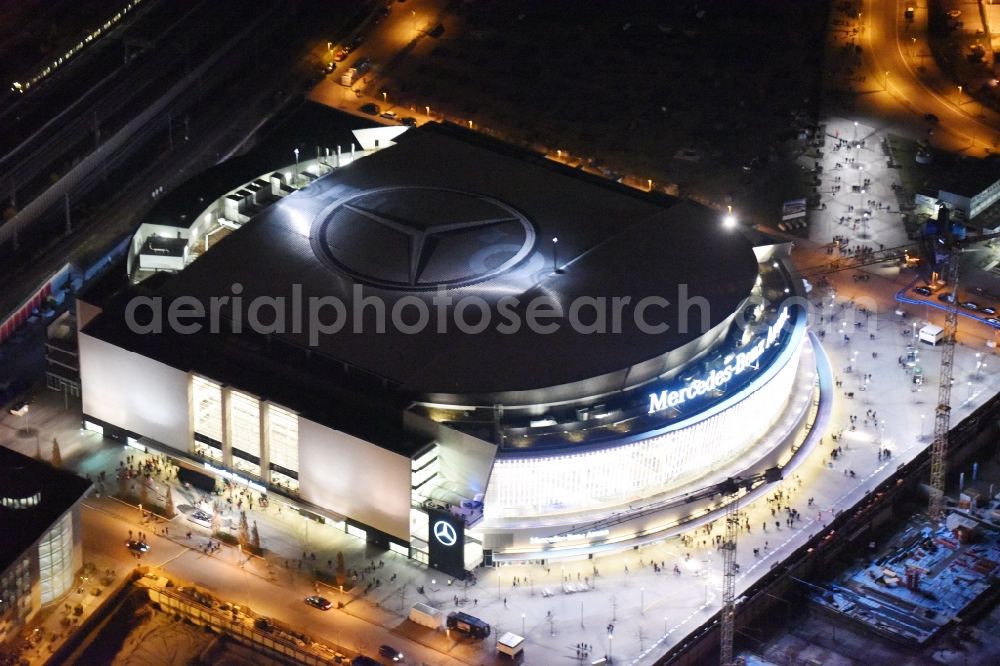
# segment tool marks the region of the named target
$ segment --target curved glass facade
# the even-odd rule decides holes
[[[759,384],[751,385],[735,404],[690,424],[628,444],[577,454],[496,460],[485,500],[485,521],[528,516],[544,517],[577,511],[617,506],[660,493],[701,476],[752,448],[781,415],[786,406],[796,375],[802,340],[802,336],[795,336],[796,345],[781,367]]]

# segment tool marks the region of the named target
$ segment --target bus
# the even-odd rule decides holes
[[[491,629],[489,624],[478,618],[462,612],[451,612],[447,618],[447,625],[448,629],[453,629],[466,634],[475,638],[486,638],[490,635]]]

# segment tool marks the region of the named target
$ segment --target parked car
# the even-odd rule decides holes
[[[397,119],[397,115],[396,113],[391,111],[387,111],[380,114],[380,117],[387,119],[393,120]]]
[[[350,53],[352,49],[349,47],[343,47],[335,53],[333,58],[335,62],[340,62],[346,59]]]
[[[926,113],[923,117],[928,123],[935,124],[939,122],[938,118],[935,114],[931,113]]]
[[[324,597],[317,595],[311,595],[305,598],[305,603],[315,608],[326,611],[332,608],[332,602]]]
[[[970,301],[965,301],[960,303],[961,307],[972,311],[976,311],[980,308],[977,303]]]
[[[373,103],[366,103],[360,107],[360,111],[369,115],[378,115],[380,111],[379,106]]]
[[[417,122],[414,117],[404,117],[400,119],[401,124],[406,125],[404,126],[412,127],[416,126]]]
[[[950,303],[954,302],[954,296],[950,293],[946,292],[938,295],[938,300],[942,302]]]
[[[211,527],[212,516],[206,512],[200,509],[197,509],[188,516],[188,520],[204,527],[209,528]]]
[[[932,293],[930,289],[926,287],[920,286],[921,287],[916,287],[912,290],[916,293],[923,296],[930,296]]]
[[[997,313],[996,312],[995,308],[991,307],[984,307],[979,309],[979,311],[984,314],[990,315],[994,315]]]

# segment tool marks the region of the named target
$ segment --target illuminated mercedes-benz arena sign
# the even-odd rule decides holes
[[[803,290],[782,265],[788,245],[722,226],[717,212],[690,202],[635,191],[453,126],[428,126],[374,142],[352,159],[330,147],[316,160],[293,165],[274,162],[274,172],[233,174],[230,188],[197,198],[176,220],[154,214],[133,239],[128,271],[136,284],[103,299],[81,319],[80,350],[86,428],[164,452],[184,466],[272,493],[354,535],[422,561],[471,568],[484,561],[565,557],[657,539],[720,505],[712,488],[729,477],[775,476],[796,452],[816,400],[815,351],[806,332],[805,312],[792,298]],[[192,247],[178,267],[144,251],[165,236]],[[182,303],[188,315],[184,332],[161,326]]]

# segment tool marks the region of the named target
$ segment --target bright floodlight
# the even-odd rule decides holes
[[[737,223],[736,217],[732,214],[728,214],[723,217],[723,226],[728,229],[734,228]]]

